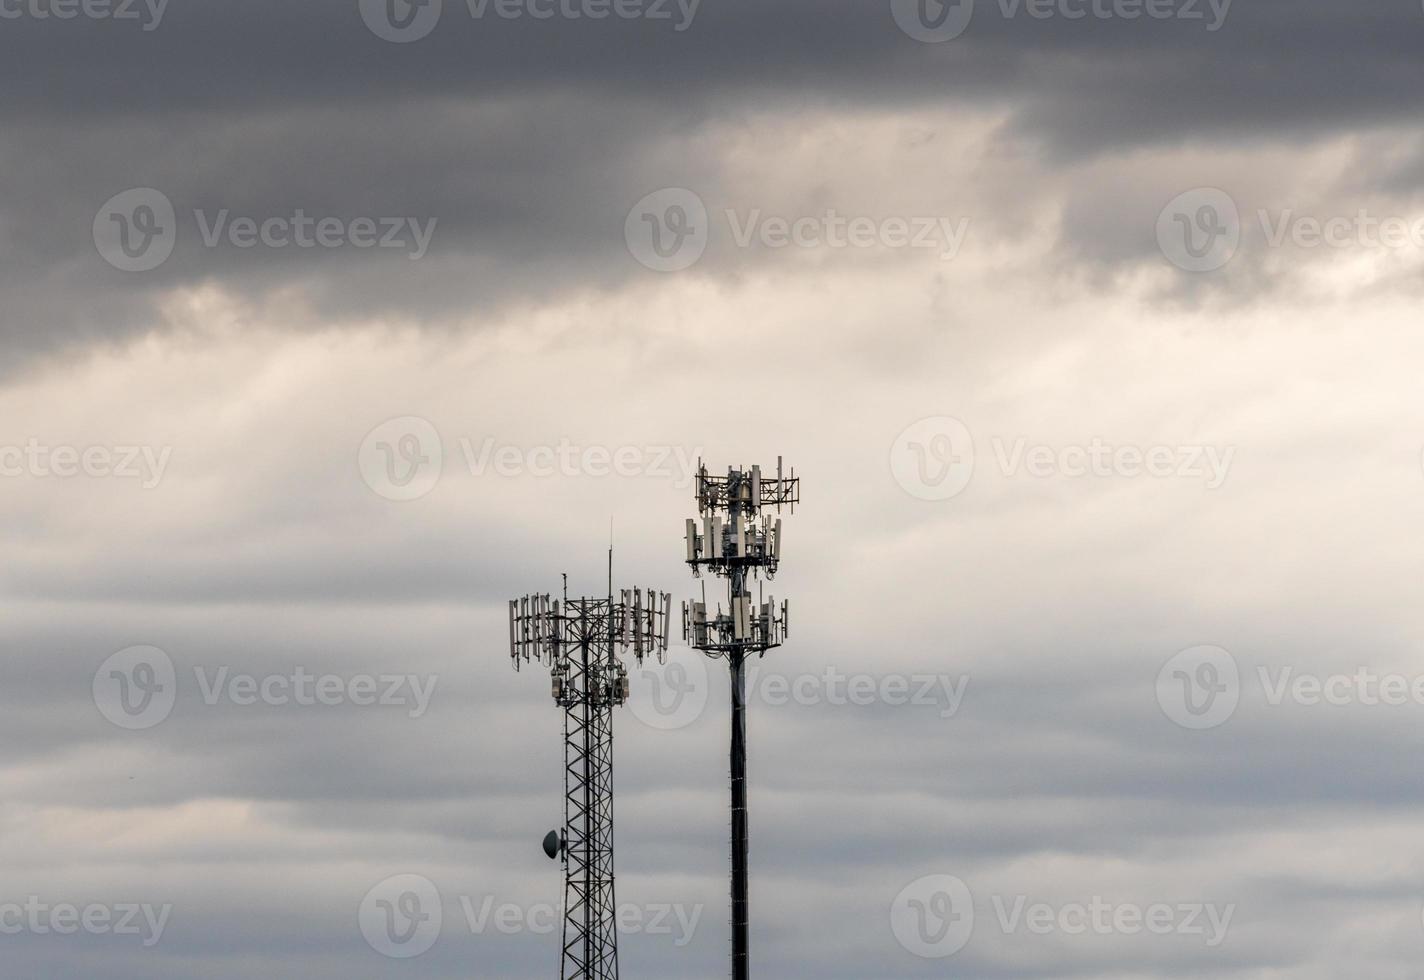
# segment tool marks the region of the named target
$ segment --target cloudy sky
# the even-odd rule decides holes
[[[1415,977],[1424,947],[1424,618],[1418,599],[1423,521],[1424,142],[1417,123],[1424,7],[1410,0],[458,0],[0,0],[0,247],[1,731],[0,938],[6,976],[130,980],[550,978],[562,878],[537,845],[561,819],[561,721],[542,673],[509,669],[505,600],[531,591],[601,592],[611,521],[619,583],[694,594],[681,543],[693,464],[793,464],[805,482],[775,592],[792,600],[792,638],[752,678],[753,966],[760,976],[1308,980]],[[623,975],[707,980],[727,975],[726,677],[678,641],[617,716],[617,832]]]

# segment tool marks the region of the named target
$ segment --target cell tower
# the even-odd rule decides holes
[[[612,727],[613,708],[628,701],[629,677],[621,658],[630,651],[640,666],[650,655],[665,663],[672,596],[642,589],[624,590],[616,603],[612,587],[612,554],[610,550],[608,597],[569,599],[565,577],[562,601],[539,593],[510,601],[510,645],[515,669],[535,661],[551,669],[553,699],[565,711],[565,820],[563,833],[550,832],[543,845],[550,859],[562,859],[565,872],[564,922],[560,977],[564,980],[618,980],[614,859]]]
[[[759,657],[782,643],[788,634],[788,602],[778,608],[773,597],[759,595],[754,605],[748,581],[752,577],[774,578],[783,551],[781,508],[789,505],[793,514],[799,499],[799,482],[794,473],[783,477],[780,457],[775,478],[764,478],[760,468],[730,469],[726,477],[711,477],[700,461],[695,490],[702,523],[690,518],[686,526],[687,561],[698,578],[704,569],[728,581],[728,609],[708,616],[705,583],[702,600],[683,604],[683,639],[709,656],[727,659],[731,677],[732,726],[730,755],[731,809],[733,979],[749,980],[749,833],[746,761],[746,663],[753,654]]]

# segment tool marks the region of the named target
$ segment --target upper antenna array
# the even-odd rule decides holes
[[[509,602],[510,648],[515,670],[522,664],[536,662],[555,670],[577,651],[580,642],[592,628],[607,633],[593,638],[610,642],[612,655],[631,652],[640,667],[649,656],[657,656],[660,664],[666,662],[672,595],[649,589],[621,590],[621,603],[603,599],[580,599],[559,601],[548,594],[531,594]]]
[[[779,456],[775,477],[764,476],[760,466],[729,470],[726,476],[712,476],[699,461],[695,492],[701,518],[686,521],[686,559],[696,576],[706,568],[716,576],[733,580],[726,612],[719,606],[709,615],[706,600],[683,603],[683,638],[690,646],[715,656],[741,651],[761,653],[781,645],[788,635],[789,605],[784,600],[778,608],[775,597],[758,595],[755,601],[744,585],[747,574],[774,578],[783,554],[782,507],[789,507],[793,515],[801,487],[793,469],[786,476]]]

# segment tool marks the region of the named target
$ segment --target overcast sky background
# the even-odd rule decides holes
[[[135,980],[550,978],[559,940],[541,929],[471,928],[461,900],[536,911],[561,897],[561,876],[537,844],[562,819],[560,718],[543,672],[509,670],[505,600],[531,591],[601,592],[611,517],[619,581],[692,596],[681,523],[696,512],[683,462],[793,464],[805,483],[774,592],[792,599],[792,640],[765,660],[752,705],[753,965],[759,976],[1308,980],[1415,977],[1424,948],[1424,690],[1374,705],[1355,677],[1424,677],[1423,522],[1424,143],[1418,126],[1424,10],[1415,0],[1108,3],[944,8],[883,0],[711,0],[640,18],[473,15],[463,0],[421,9],[403,37],[378,3],[174,0],[124,18],[58,17],[43,0],[0,0],[0,339],[0,524],[4,528],[0,940],[6,977]],[[616,722],[618,899],[645,918],[674,905],[698,925],[624,934],[623,975],[707,980],[727,975],[726,678],[674,638],[669,671],[640,678]],[[198,680],[225,677],[412,675],[433,688],[427,711],[409,705],[209,704]],[[424,876],[442,895],[443,929],[423,956],[392,960],[366,940],[359,910],[400,875]],[[11,926],[5,904],[171,907],[161,939]],[[113,654],[153,646],[173,664],[176,704],[149,728],[114,724],[118,692]],[[1002,928],[997,908],[1170,905],[1174,931]],[[294,217],[332,222],[333,246],[242,242],[231,221]],[[358,220],[435,223],[426,246],[360,247]],[[937,876],[954,876],[972,895],[973,927],[958,950],[944,908]],[[627,449],[621,476],[592,460],[548,476],[547,451]],[[1181,927],[1180,905],[1233,909],[1221,943]],[[1270,691],[1286,670],[1331,684],[1340,705]],[[126,260],[114,243],[160,203],[156,235]],[[1182,677],[1226,685],[1204,716],[1190,713]],[[803,696],[779,704],[771,674],[799,683]],[[849,701],[846,676],[868,676],[875,693]]]

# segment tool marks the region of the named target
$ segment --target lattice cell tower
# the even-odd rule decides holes
[[[560,977],[566,980],[618,980],[614,863],[612,709],[628,701],[628,672],[621,659],[630,652],[640,666],[651,655],[665,662],[672,596],[642,589],[624,590],[616,602],[611,584],[612,552],[608,597],[569,599],[566,575],[562,600],[544,594],[529,595],[510,602],[510,645],[515,668],[536,661],[551,670],[553,699],[565,712],[565,821],[563,833],[551,832],[543,844],[550,859],[562,859],[565,872],[564,922]]]
[[[799,499],[799,481],[793,473],[783,477],[780,457],[775,478],[764,477],[760,468],[730,469],[725,477],[712,477],[700,462],[695,489],[701,520],[688,519],[686,529],[687,562],[698,577],[704,569],[727,581],[728,608],[709,613],[704,583],[702,600],[683,604],[683,632],[688,644],[708,655],[727,660],[731,677],[732,726],[730,756],[731,786],[732,920],[733,980],[749,980],[749,838],[746,735],[746,662],[782,644],[788,633],[788,603],[777,605],[773,597],[751,594],[750,578],[774,578],[782,553],[782,507],[790,506],[792,514]]]

